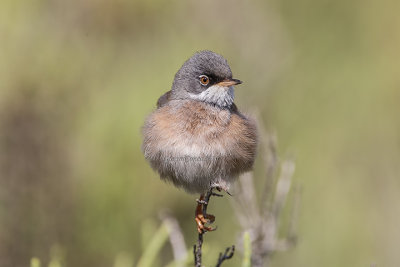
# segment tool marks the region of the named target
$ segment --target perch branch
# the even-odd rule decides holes
[[[202,255],[203,235],[208,231],[205,231],[198,234],[198,236],[197,244],[195,244],[193,248],[194,257],[194,261],[195,267],[202,267]],[[205,195],[204,199],[202,202],[200,199],[202,206],[202,211],[204,215],[207,214],[207,210],[208,206],[211,196],[213,196],[222,197],[223,195],[213,192],[214,188],[210,188]],[[234,244],[232,247],[228,247],[223,254],[221,252],[216,266],[217,267],[221,266],[222,262],[233,257],[235,249],[235,248]]]

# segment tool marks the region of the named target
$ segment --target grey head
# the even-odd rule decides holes
[[[189,99],[204,102],[222,107],[229,107],[233,104],[234,98],[234,90],[232,86],[243,83],[239,80],[233,79],[231,70],[226,60],[222,56],[211,51],[201,51],[196,53],[184,63],[175,76],[171,91],[171,99]]]

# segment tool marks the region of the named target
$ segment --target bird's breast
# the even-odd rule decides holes
[[[232,116],[229,110],[224,110],[196,101],[172,101],[171,103],[155,111],[150,119],[151,129],[149,133],[154,141],[157,141],[159,146],[165,150],[169,150],[176,155],[189,156],[198,156],[215,152],[224,153],[225,149],[223,136],[227,135]]]
[[[254,161],[257,139],[255,124],[242,115],[201,102],[188,100],[169,101],[169,103],[153,112],[147,120],[144,127],[144,140],[143,147],[146,158],[151,161],[163,166],[168,165],[168,168],[175,168],[171,162],[188,159],[191,160],[193,165],[212,166],[210,170],[217,168],[221,169],[226,174],[239,172],[239,169],[246,170],[250,168]]]

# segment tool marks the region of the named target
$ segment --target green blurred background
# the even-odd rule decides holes
[[[59,254],[65,266],[112,266],[117,254],[124,251],[136,260],[140,257],[146,234],[159,225],[159,212],[166,209],[179,220],[189,247],[197,240],[193,218],[195,198],[160,181],[141,155],[141,129],[145,116],[154,109],[157,98],[170,88],[175,73],[184,61],[197,50],[208,49],[218,52],[228,59],[235,76],[246,82],[236,89],[236,102],[243,111],[259,110],[268,129],[276,131],[280,155],[293,154],[296,159],[295,181],[303,187],[297,247],[290,251],[273,255],[271,266],[367,266],[375,262],[379,266],[400,266],[400,119],[400,17],[398,13],[400,2],[391,0],[376,1],[338,0],[205,1],[53,0],[1,0],[0,10],[0,266],[28,266],[31,256],[37,256],[46,264],[53,254]],[[217,251],[235,242],[239,228],[228,200],[224,198],[213,203],[212,213],[216,214],[220,229],[207,237],[207,243]],[[157,266],[171,261],[171,250],[167,247],[162,252]],[[211,249],[206,261],[212,263],[217,254]],[[241,261],[238,255],[229,265],[235,266]]]

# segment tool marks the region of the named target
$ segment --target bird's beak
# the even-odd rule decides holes
[[[240,84],[243,82],[237,79],[226,79],[222,81],[216,84],[223,87],[227,87]]]

